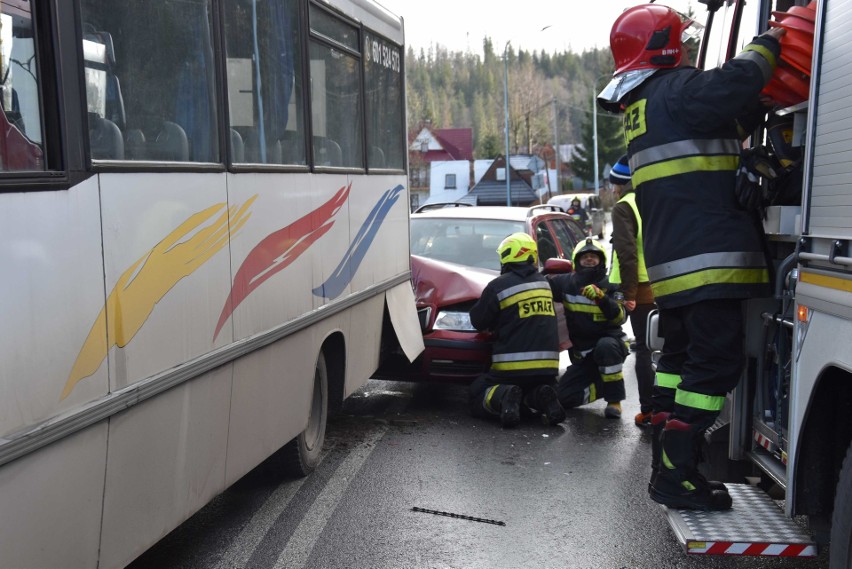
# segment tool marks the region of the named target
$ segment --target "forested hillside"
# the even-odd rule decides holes
[[[505,52],[508,64],[504,67],[503,50],[496,52],[492,40],[485,38],[482,53],[448,51],[439,44],[427,50],[409,48],[406,55],[408,126],[414,130],[422,121],[430,121],[435,128],[473,127],[475,158],[491,158],[504,153],[504,72],[508,69],[509,136],[512,153],[532,153],[541,145],[553,145],[558,136],[559,145],[583,143],[589,149],[592,145],[592,108],[593,92],[599,92],[611,76],[613,63],[608,49],[598,49],[580,53],[564,52],[556,53],[516,51],[510,43]],[[624,151],[619,118],[598,110],[599,169],[606,163],[612,164]],[[587,172],[581,172],[587,165],[577,163],[574,168],[578,175],[591,174],[591,163]],[[554,134],[554,121],[558,130]]]

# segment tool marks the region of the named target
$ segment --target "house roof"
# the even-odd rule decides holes
[[[419,152],[419,142],[428,142],[426,152],[419,153],[423,160],[428,162],[437,161],[464,160],[473,161],[473,134],[471,128],[460,128],[434,129],[428,126],[424,126],[417,130],[409,133],[409,150],[415,152]]]
[[[447,152],[457,160],[473,160],[473,136],[471,128],[449,128],[447,129],[437,129],[432,131],[442,144]]]
[[[482,179],[466,196],[458,201],[471,201],[474,197],[478,205],[501,205],[505,206],[507,201],[507,190],[505,181],[498,181],[486,179]],[[527,206],[539,199],[533,189],[523,179],[512,179],[510,187],[511,201],[512,205],[519,206]]]

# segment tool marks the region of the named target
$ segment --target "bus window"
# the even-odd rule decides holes
[[[0,15],[0,103],[3,111],[0,115],[0,171],[43,171],[45,167],[42,145],[43,139],[43,128],[40,101],[40,86],[32,19],[28,0],[13,5],[2,4]]]
[[[366,130],[368,149],[367,164],[370,169],[381,168],[404,169],[404,149],[403,106],[401,60],[401,48],[373,34],[365,33],[363,58],[365,73]]]
[[[310,74],[312,121],[312,140],[315,165],[322,166],[363,168],[363,129],[360,98],[360,79],[359,62],[356,56],[359,52],[358,30],[312,4],[310,8],[310,23],[313,36],[310,45]]]
[[[219,162],[218,138],[210,0],[166,0],[159,2],[144,0],[128,0],[118,3],[108,0],[81,0],[81,11],[90,147],[93,159],[116,160]]]
[[[228,100],[232,142],[234,146],[233,162],[306,165],[306,156],[301,53],[298,4],[296,0],[273,0],[262,2],[247,0],[226,0],[225,7],[228,95]],[[239,149],[241,142],[243,150],[241,159]]]

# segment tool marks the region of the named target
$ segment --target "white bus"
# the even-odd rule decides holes
[[[129,562],[282,446],[294,473],[308,474],[319,460],[327,414],[369,378],[386,352],[413,358],[423,348],[410,285],[404,98],[402,20],[368,0],[1,0],[0,11],[0,263],[4,267],[0,311],[0,561],[3,568],[114,568]]]

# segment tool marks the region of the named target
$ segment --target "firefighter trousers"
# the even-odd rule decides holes
[[[702,301],[686,306],[660,310],[659,323],[660,332],[664,339],[662,354],[657,366],[653,400],[653,412],[672,412],[672,417],[691,424],[711,425],[721,410],[725,395],[737,385],[744,365],[742,301],[738,299],[716,299]]]
[[[651,412],[653,408],[652,400],[654,385],[654,372],[652,361],[651,352],[647,345],[647,319],[650,312],[657,307],[653,304],[637,304],[634,311],[629,314],[630,323],[635,337],[636,349],[634,367],[637,379],[638,393],[641,413]]]
[[[508,389],[514,385],[520,386],[524,393],[523,402],[521,408],[522,414],[529,415],[535,410],[544,412],[544,405],[537,401],[537,388],[543,384],[555,388],[555,375],[542,375],[508,378],[495,376],[489,372],[481,375],[470,384],[468,392],[468,399],[469,409],[472,416],[486,418],[498,417],[501,410],[502,399]]]
[[[558,382],[557,392],[560,402],[565,409],[581,406],[602,398],[609,402],[618,402],[624,400],[626,395],[623,376],[623,364],[628,353],[628,347],[622,339],[606,336],[599,339],[594,348],[581,352],[571,351],[570,355],[572,364]]]

